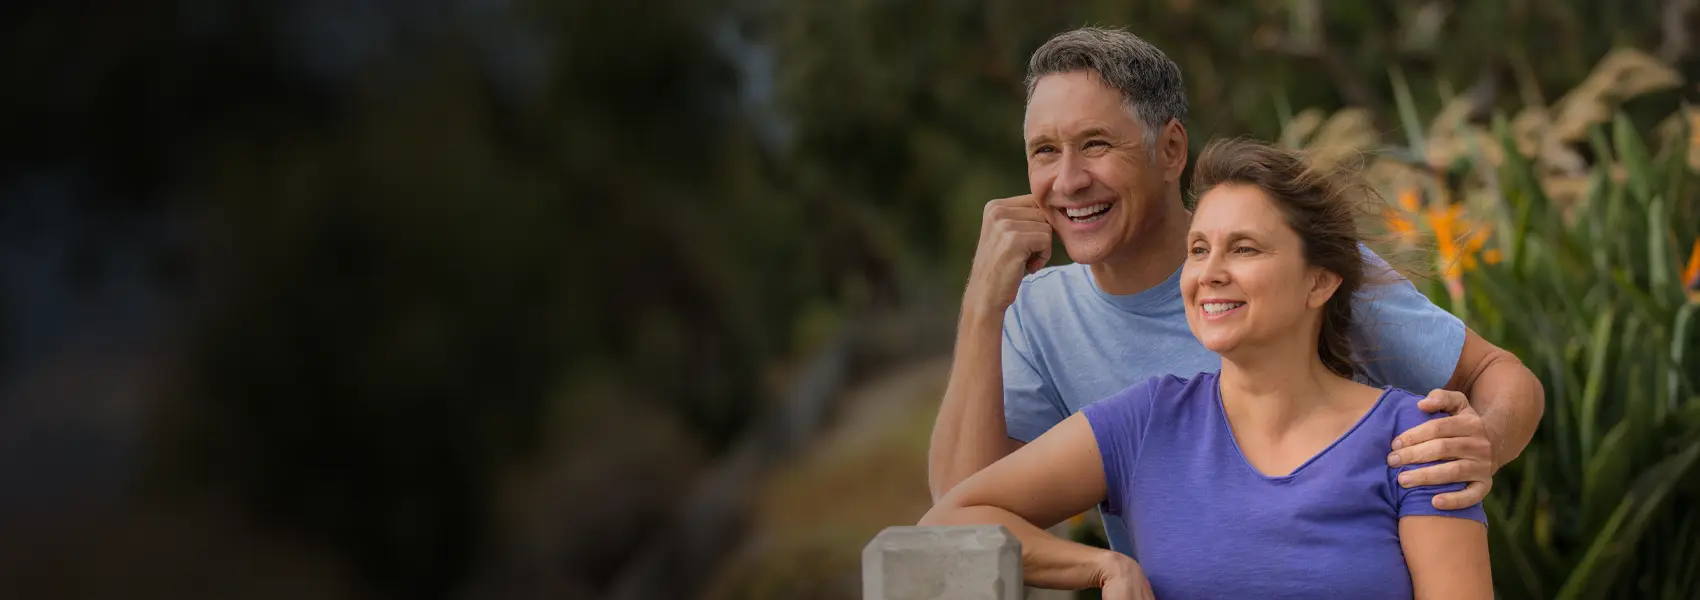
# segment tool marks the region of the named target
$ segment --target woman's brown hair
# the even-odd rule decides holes
[[[1324,306],[1317,351],[1322,362],[1331,371],[1348,379],[1358,371],[1350,337],[1354,324],[1353,299],[1365,284],[1367,276],[1357,221],[1365,197],[1374,193],[1363,182],[1345,171],[1314,168],[1299,152],[1248,139],[1216,139],[1207,144],[1198,158],[1191,186],[1195,199],[1219,184],[1238,184],[1254,186],[1267,193],[1302,240],[1306,263],[1338,275],[1341,283]]]

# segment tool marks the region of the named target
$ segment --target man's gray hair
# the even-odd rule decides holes
[[[1159,49],[1137,36],[1124,30],[1093,27],[1085,27],[1056,35],[1035,51],[1030,59],[1025,80],[1026,97],[1030,101],[1038,80],[1047,75],[1087,70],[1095,72],[1102,81],[1119,92],[1145,126],[1145,141],[1149,151],[1154,152],[1155,135],[1172,119],[1185,123],[1187,114],[1187,100],[1180,68]]]

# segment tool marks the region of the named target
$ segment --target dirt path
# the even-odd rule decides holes
[[[860,597],[860,553],[866,542],[886,526],[916,522],[931,505],[926,485],[926,451],[931,428],[949,373],[949,357],[937,357],[887,371],[851,388],[838,417],[822,436],[767,480],[760,491],[747,538],[708,588],[706,600],[754,600],[786,598],[854,599]]]

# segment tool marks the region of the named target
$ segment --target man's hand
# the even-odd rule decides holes
[[[1445,390],[1435,390],[1417,405],[1426,412],[1445,411],[1453,415],[1426,422],[1405,432],[1393,441],[1388,463],[1391,467],[1440,461],[1451,461],[1405,472],[1398,477],[1400,485],[1407,488],[1425,485],[1436,485],[1462,482],[1468,484],[1464,490],[1435,496],[1432,503],[1435,508],[1443,510],[1461,509],[1483,500],[1491,488],[1493,475],[1497,469],[1493,456],[1493,448],[1483,421],[1462,393]]]
[[[964,300],[965,307],[1000,316],[1013,303],[1023,277],[1040,269],[1049,261],[1052,244],[1052,231],[1045,214],[1031,194],[990,201],[986,204],[980,235]]]

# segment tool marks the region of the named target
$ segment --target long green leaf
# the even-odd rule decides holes
[[[1700,453],[1700,442],[1695,442],[1674,456],[1670,456],[1640,476],[1630,491],[1597,536],[1589,543],[1587,551],[1571,573],[1557,599],[1604,598],[1616,580],[1620,567],[1655,514],[1663,508],[1674,486],[1688,476]]]
[[[1410,151],[1416,156],[1423,156],[1427,154],[1427,145],[1424,132],[1420,124],[1407,82],[1400,67],[1395,63],[1390,67],[1389,72],[1397,110],[1406,133]]]
[[[1641,203],[1649,203],[1652,199],[1653,188],[1655,177],[1651,161],[1642,139],[1627,116],[1620,112],[1614,116],[1614,135],[1620,158],[1626,169],[1630,188]]]
[[[1668,236],[1664,234],[1664,224],[1667,218],[1664,209],[1664,197],[1656,196],[1651,200],[1647,216],[1648,223],[1647,248],[1650,288],[1651,294],[1655,299],[1664,300],[1669,296],[1681,297],[1681,292],[1672,283],[1676,274],[1671,264]]]
[[[1599,401],[1607,385],[1607,375],[1605,371],[1610,353],[1615,311],[1609,310],[1602,313],[1596,323],[1591,338],[1589,353],[1589,367],[1582,400],[1578,408],[1578,436],[1583,460],[1589,460],[1593,457],[1595,448]]]
[[[1690,303],[1684,305],[1679,309],[1673,328],[1670,351],[1671,360],[1667,368],[1668,378],[1671,383],[1668,390],[1667,404],[1671,408],[1675,408],[1679,396],[1685,393],[1700,393],[1700,385],[1694,380],[1695,374],[1690,372],[1685,368],[1691,343],[1690,330],[1695,320],[1695,314],[1700,311],[1700,304]]]
[[[1596,454],[1590,456],[1584,476],[1581,508],[1583,516],[1581,530],[1591,535],[1597,533],[1617,501],[1621,499],[1621,493],[1631,472],[1631,460],[1633,452],[1628,443],[1643,443],[1647,440],[1641,436],[1642,432],[1634,427],[1635,420],[1625,419],[1620,421],[1604,437]]]

